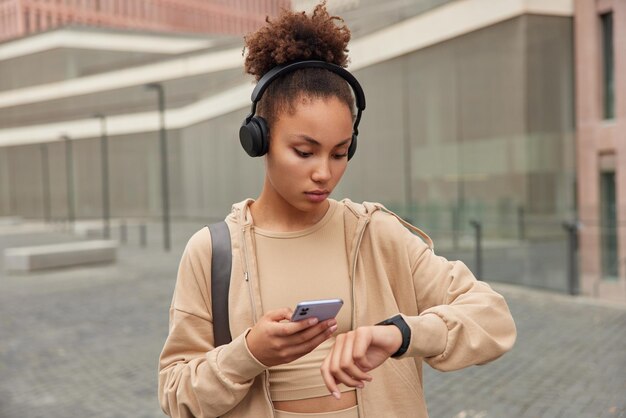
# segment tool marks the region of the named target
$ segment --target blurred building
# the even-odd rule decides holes
[[[569,236],[563,225],[578,218],[576,150],[574,3],[568,0],[534,1],[493,1],[489,8],[484,0],[330,0],[329,7],[344,17],[354,36],[350,46],[351,68],[363,86],[369,102],[360,127],[359,149],[334,197],[379,201],[426,230],[434,238],[438,253],[463,260],[474,269],[474,220],[481,225],[484,258],[482,278],[569,292],[578,287],[586,294],[626,300],[626,293],[598,294],[602,277],[583,274],[580,286],[572,279]],[[161,209],[157,98],[144,84],[158,81],[165,91],[171,211],[177,220],[194,220],[200,224],[225,216],[233,202],[258,195],[263,183],[263,160],[248,158],[238,144],[238,127],[249,111],[252,79],[243,75],[242,37],[170,35],[149,32],[76,28],[60,28],[0,44],[0,214],[64,220],[68,213],[68,191],[73,188],[78,219],[97,219],[101,214],[100,138],[108,136],[112,217],[158,219]],[[72,139],[75,184],[68,184],[65,134]],[[294,1],[294,8],[309,8],[312,2]],[[616,283],[626,282],[626,272],[620,269]],[[107,116],[104,126],[94,116],[97,112]]]
[[[43,31],[70,24],[100,27],[170,32],[179,32],[241,35],[254,30],[264,23],[266,15],[274,16],[278,14],[281,8],[290,8],[290,0],[0,0],[0,41]]]
[[[626,0],[576,0],[576,67],[577,75],[576,88],[578,201],[580,225],[581,277],[585,293],[610,297],[614,295],[626,296],[626,283],[623,279],[626,275]]]

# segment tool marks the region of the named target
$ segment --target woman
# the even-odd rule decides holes
[[[229,293],[230,343],[215,348],[211,307],[211,235],[205,227],[190,239],[182,258],[170,314],[170,331],[160,359],[159,397],[163,410],[173,417],[409,417],[428,417],[422,391],[422,359],[438,370],[453,370],[494,360],[512,347],[517,332],[505,301],[486,284],[477,280],[462,262],[450,262],[433,254],[430,238],[377,204],[356,204],[348,200],[338,202],[329,198],[356,149],[357,127],[364,101],[358,85],[344,69],[350,32],[320,4],[309,17],[303,13],[285,12],[277,19],[246,38],[246,70],[259,81],[252,113],[245,121],[239,136],[248,154],[265,157],[265,181],[260,197],[236,204],[226,220],[231,236],[233,261]],[[336,318],[323,321],[289,321],[298,301],[341,297],[345,303]],[[287,64],[295,64],[297,69],[285,70]]]

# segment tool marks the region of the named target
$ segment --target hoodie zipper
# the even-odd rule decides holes
[[[359,249],[363,238],[366,227],[369,222],[369,218],[367,218],[364,223],[363,227],[361,229],[356,245],[354,254],[354,258],[352,264],[352,287],[351,291],[352,313],[352,328],[354,329],[356,325],[356,315],[355,292],[356,268],[357,261]]]
[[[244,274],[244,279],[247,285],[252,312],[253,318],[253,324],[256,324],[257,320],[256,307],[254,299],[250,281],[248,257],[248,253],[246,237],[246,230],[245,226],[241,228],[242,245],[243,249],[244,265],[245,269]],[[268,402],[270,409],[272,417],[275,417],[275,414],[269,391],[269,372],[266,370],[263,377],[264,383],[264,388],[265,396]]]
[[[364,224],[359,233],[359,237],[357,241],[354,253],[354,259],[352,265],[352,287],[351,291],[352,311],[352,329],[355,329],[356,325],[356,308],[355,297],[356,267],[358,255],[360,247],[365,231],[365,230],[370,220],[368,216],[365,220]],[[356,388],[357,402],[357,410],[359,416],[363,415],[362,412],[362,393],[360,388]]]
[[[248,254],[246,238],[245,233],[245,227],[242,227],[241,232],[244,261],[245,270],[244,273],[244,279],[247,285],[252,312],[253,320],[253,326],[257,321],[256,307],[254,301],[253,295],[249,278],[249,269]]]

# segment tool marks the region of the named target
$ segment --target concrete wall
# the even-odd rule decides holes
[[[404,215],[427,226],[435,233],[449,233],[453,226],[452,211],[461,207],[460,227],[467,230],[470,217],[484,220],[486,230],[498,234],[506,228],[517,236],[517,229],[508,227],[520,207],[532,218],[550,221],[559,225],[562,220],[571,218],[574,212],[573,77],[570,19],[535,16],[524,16],[358,71],[357,75],[370,99],[362,125],[359,146],[359,156],[353,161],[338,192],[362,200],[381,200]],[[534,230],[540,234],[550,228],[538,225]]]
[[[562,238],[538,241],[526,241],[502,243],[498,245],[490,245],[482,250],[482,280],[508,283],[568,293],[570,290],[566,268],[568,261],[568,244],[562,231]],[[467,247],[455,250],[448,248],[436,250],[437,254],[452,260],[462,260],[474,273],[478,274],[475,249]]]
[[[250,159],[239,144],[238,128],[249,111],[247,108],[213,120],[204,122],[185,129],[181,132],[181,160],[185,162],[181,169],[181,181],[180,186],[185,192],[181,199],[181,207],[186,217],[209,220],[223,218],[230,210],[232,204],[248,197],[255,197],[260,193],[263,182],[263,158]]]
[[[134,62],[140,62],[150,58],[157,58],[166,54],[117,51],[91,50],[67,48],[60,48],[35,54],[26,55],[3,61],[0,67],[0,91],[4,90],[15,89],[46,83],[67,80],[97,72],[107,67],[112,68],[130,65]]]
[[[22,126],[30,124],[40,124],[62,120],[77,120],[85,118],[90,118],[96,113],[103,113],[109,116],[155,110],[157,106],[156,95],[154,91],[145,89],[143,85],[139,85],[101,92],[41,102],[3,108],[0,112],[0,126],[7,128]],[[221,71],[215,73],[164,81],[165,97],[168,108],[174,108],[187,105],[207,96],[217,93],[242,81],[242,69]],[[16,71],[26,70],[22,67]],[[94,119],[94,124],[100,123]]]
[[[573,84],[571,18],[525,15],[355,72],[369,99],[361,125],[357,153],[333,197],[380,201],[409,218],[433,236],[439,248],[472,263],[470,218],[482,221],[489,247],[490,270],[486,277],[564,290],[567,282],[566,262],[563,255],[566,242],[560,223],[573,211]],[[238,144],[238,127],[249,109],[245,108],[168,133],[171,216],[197,219],[204,223],[224,217],[233,202],[259,195],[263,180],[263,159],[249,159]],[[159,217],[161,213],[161,189],[158,132],[110,137],[111,216],[116,217]],[[42,187],[39,146],[5,148],[0,154],[0,161],[9,161],[0,171],[0,214],[42,217]],[[77,217],[94,218],[101,214],[101,183],[98,138],[74,141]],[[84,115],[107,103],[121,113],[155,107],[155,97],[147,92],[125,89],[67,100],[70,112]],[[207,95],[243,80],[241,73],[228,71],[208,77],[201,76],[165,83],[171,108],[177,94]],[[49,144],[54,218],[67,216],[64,144]],[[25,118],[30,107],[36,110],[32,117],[38,120],[61,104],[52,102],[18,109]],[[527,210],[525,237],[519,236],[516,215],[519,206]],[[540,241],[554,250],[544,251],[532,244]]]
[[[357,157],[352,162],[335,196],[349,196],[355,200],[380,200],[409,214],[411,209],[428,203],[451,206],[483,202],[486,207],[495,207],[508,200],[510,208],[520,204],[532,207],[535,201],[550,202],[546,207],[534,209],[554,214],[572,207],[571,181],[573,171],[571,139],[572,129],[571,100],[571,20],[567,18],[524,16],[355,72],[367,92],[368,106],[361,124]],[[194,216],[212,208],[224,210],[224,203],[214,207],[204,196],[213,194],[191,179],[211,173],[236,182],[236,190],[254,191],[262,182],[255,180],[253,189],[238,180],[238,172],[243,169],[247,177],[262,178],[262,165],[240,161],[244,153],[238,149],[237,129],[248,109],[242,110],[169,133],[172,186],[184,179],[176,188],[182,202],[173,204],[180,216]],[[148,191],[159,191],[158,133],[110,137],[111,185],[122,182],[121,189],[137,190],[112,195],[112,210],[131,214],[153,214],[160,206],[147,197]],[[72,119],[108,108],[123,113],[155,109],[154,93],[135,88],[118,90],[68,99],[6,109],[2,116],[8,124],[15,121],[35,123],[45,116],[52,118],[59,112],[75,115]],[[95,138],[75,143],[78,214],[96,217],[100,196],[94,185],[100,184],[99,141]],[[243,77],[237,70],[165,82],[168,107],[176,107],[176,97],[186,96],[196,99],[222,90]],[[20,175],[4,174],[3,178],[23,178],[34,184],[40,182],[38,146],[8,148],[5,153],[20,161],[10,165]],[[14,198],[16,211],[25,210],[31,217],[40,212],[26,207],[37,202],[40,186],[24,187]],[[50,158],[64,159],[61,144],[50,144]],[[213,161],[210,151],[215,141],[228,144]],[[247,195],[238,192],[224,197],[228,201]],[[50,163],[62,172],[65,164],[60,161]],[[222,172],[219,164],[225,160],[229,161]],[[207,161],[195,161],[206,154]]]

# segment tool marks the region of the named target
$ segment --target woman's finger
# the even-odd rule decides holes
[[[280,331],[279,335],[283,337],[289,337],[317,324],[320,321],[316,318],[310,318],[305,320],[294,322],[288,322],[280,323]]]
[[[335,380],[348,386],[353,387],[362,387],[363,383],[360,381],[355,379],[344,370],[343,365],[344,353],[347,347],[350,354],[350,359],[345,364],[347,370],[351,361],[352,343],[349,341],[353,332],[348,333],[339,335],[336,340],[330,364],[330,371]]]
[[[278,322],[285,319],[289,320],[292,316],[293,312],[291,308],[281,308],[273,310],[272,310],[265,313],[264,317],[269,320],[273,322]]]
[[[290,355],[295,359],[307,354],[312,351],[322,343],[330,337],[337,328],[337,325],[334,325],[329,328],[327,328],[310,339],[304,342],[297,342],[289,347],[286,351]]]
[[[330,371],[330,365],[333,355],[334,345],[324,360],[320,369],[321,373],[324,383],[329,391],[336,399],[340,399],[341,395],[336,382],[333,376]]]
[[[324,333],[334,326],[336,330],[336,319],[330,319],[317,324],[315,326],[311,326],[297,333],[293,334],[288,337],[290,343],[295,345],[296,344],[305,344],[319,335]]]
[[[342,350],[340,362],[340,366],[344,373],[351,377],[353,381],[357,381],[360,383],[357,387],[363,387],[362,381],[370,381],[371,377],[359,368],[354,359],[354,349],[358,335],[356,332],[350,332],[347,336]]]
[[[289,308],[283,308],[267,312],[265,316],[267,318],[274,323],[275,327],[273,327],[273,334],[282,337],[287,337],[302,331],[320,322],[317,318],[311,318],[299,321],[291,321],[291,317],[294,312]]]

